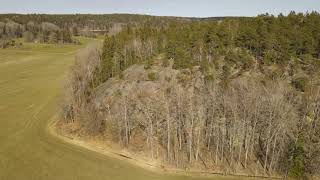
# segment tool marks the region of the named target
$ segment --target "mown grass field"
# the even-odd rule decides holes
[[[21,180],[25,179],[32,180],[77,180],[86,179],[91,180],[108,179],[112,180],[121,179],[139,180],[174,179],[195,179],[190,177],[177,176],[173,175],[162,175],[145,170],[122,161],[101,155],[71,144],[66,143],[50,134],[47,127],[54,115],[58,112],[60,99],[63,92],[63,83],[68,69],[73,62],[75,52],[85,45],[55,45],[25,44],[21,49],[12,49],[0,50],[0,180]],[[91,40],[81,40],[86,44]],[[221,179],[219,177],[212,179]]]

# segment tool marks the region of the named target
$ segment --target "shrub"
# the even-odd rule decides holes
[[[305,78],[296,78],[298,79],[294,79],[292,82],[292,85],[297,89],[302,92],[306,91],[305,90],[306,85],[307,83]]]
[[[155,72],[151,72],[149,73],[148,74],[148,78],[150,81],[154,81],[158,80],[158,77],[156,73]]]
[[[164,58],[162,61],[162,67],[167,67],[171,64],[170,63],[168,58]]]
[[[304,159],[305,161],[305,155],[304,151],[303,142],[301,138],[300,137],[298,141],[292,150],[291,154],[292,160],[290,164],[291,164],[289,171],[289,176],[296,179],[306,179],[305,170],[305,164]]]

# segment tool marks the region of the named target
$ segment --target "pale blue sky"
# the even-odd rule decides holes
[[[185,16],[202,17],[225,16],[253,16],[264,13],[278,14],[281,12],[286,14],[292,10],[299,12],[316,11],[320,12],[320,0],[0,0],[0,13],[97,13],[101,14],[118,13],[131,13],[172,16]]]

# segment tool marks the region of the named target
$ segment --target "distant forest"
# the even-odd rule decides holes
[[[19,14],[0,14],[0,47],[3,48],[16,45],[14,38],[24,38],[25,42],[56,43],[76,43],[72,38],[72,36],[79,36],[94,37],[99,34],[102,35],[106,33],[113,34],[117,33],[123,26],[127,25],[140,24],[146,22],[152,22],[155,24],[165,21],[175,21],[179,20],[186,21],[199,21],[205,19],[170,17],[158,17],[143,15],[117,14],[103,15],[78,14],[72,15],[58,15],[36,14],[29,14],[25,15]],[[218,20],[224,18],[209,18]]]
[[[160,159],[169,164],[182,168],[200,166],[210,169],[229,168],[228,172],[236,172],[240,169],[251,171],[253,167],[259,167],[264,174],[277,174],[299,178],[305,178],[320,172],[320,78],[320,14],[315,12],[305,14],[292,12],[286,16],[282,15],[276,16],[266,14],[251,18],[198,19],[156,17],[128,15],[119,16],[117,22],[126,23],[120,32],[106,37],[102,48],[88,48],[78,56],[70,78],[70,88],[67,102],[64,108],[64,115],[66,122],[79,123],[83,133],[105,135],[125,147],[137,147],[137,137],[142,138],[141,144],[152,158]],[[148,72],[148,80],[137,80],[137,88],[147,86],[138,95],[126,78],[130,78],[129,70],[133,76],[138,70],[133,70],[134,65],[143,65],[144,69],[139,73]],[[101,93],[104,87],[111,87],[118,82],[123,82],[119,89],[105,97]],[[159,88],[160,95],[142,93],[155,86]],[[164,71],[172,74],[162,78]],[[96,16],[100,19],[105,16]]]

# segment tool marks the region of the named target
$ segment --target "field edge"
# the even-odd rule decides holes
[[[227,178],[225,179],[239,177],[239,178],[264,179],[283,179],[283,177],[273,176],[259,176],[244,174],[227,174],[219,172],[201,171],[185,171],[182,169],[167,168],[161,167],[155,163],[147,163],[149,162],[131,157],[135,154],[128,155],[130,154],[124,154],[120,152],[116,152],[115,149],[104,147],[106,146],[99,146],[96,144],[92,143],[70,134],[68,134],[58,129],[58,125],[59,121],[57,114],[53,116],[48,124],[47,130],[49,134],[67,143],[71,144],[75,146],[80,147],[98,154],[113,158],[130,163],[132,165],[137,166],[146,170],[152,171],[152,172],[164,175],[171,175],[197,177],[213,178],[214,177]]]

